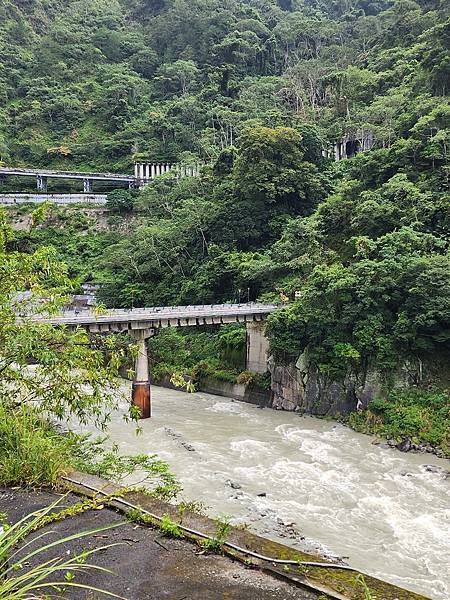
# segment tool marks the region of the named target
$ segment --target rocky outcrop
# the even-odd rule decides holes
[[[358,403],[355,382],[351,380],[333,381],[320,372],[318,368],[308,364],[303,355],[295,364],[281,366],[271,363],[270,368],[272,379],[272,388],[273,394],[272,407],[281,410],[304,412],[310,414],[335,416],[339,414],[346,414],[356,409]]]
[[[331,416],[346,415],[353,411],[366,408],[373,399],[382,396],[386,388],[399,388],[420,385],[427,387],[441,383],[443,387],[448,386],[448,368],[439,364],[437,360],[428,363],[405,361],[398,371],[390,374],[389,383],[385,375],[373,368],[358,374],[350,374],[340,380],[333,380],[308,360],[307,353],[303,353],[296,363],[283,366],[275,364],[272,358],[268,361],[272,379],[272,407],[279,410],[294,411],[321,416]]]

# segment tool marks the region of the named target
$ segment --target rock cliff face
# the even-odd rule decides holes
[[[436,361],[425,366],[422,362],[414,363],[405,363],[399,371],[391,376],[388,384],[381,373],[373,369],[364,374],[346,376],[343,380],[337,381],[324,374],[314,365],[309,362],[306,355],[302,355],[296,363],[284,366],[276,365],[271,358],[269,365],[272,378],[272,390],[273,394],[272,407],[281,410],[304,412],[308,414],[324,416],[334,416],[348,414],[358,408],[364,408],[376,397],[382,396],[384,390],[388,387],[401,387],[413,385],[433,386],[448,385],[448,369]]]
[[[273,396],[272,407],[281,410],[304,412],[310,414],[335,416],[339,414],[346,414],[356,409],[358,401],[355,391],[355,382],[345,380],[341,382],[332,381],[326,376],[320,373],[318,369],[305,363],[300,357],[298,363],[284,366],[271,365],[272,385]]]

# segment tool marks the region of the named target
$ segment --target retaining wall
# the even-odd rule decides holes
[[[18,194],[13,193],[9,194],[0,194],[0,205],[35,204],[39,204],[47,201],[59,205],[87,204],[98,205],[105,205],[107,200],[107,195],[93,194]]]

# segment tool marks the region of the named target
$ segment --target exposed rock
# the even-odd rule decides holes
[[[171,428],[167,427],[164,427],[164,429],[167,435],[176,439],[182,438],[180,437],[182,436],[178,433],[174,432]]]
[[[242,487],[239,483],[235,482],[232,481],[228,479],[226,482],[226,484],[230,486],[231,488],[236,490],[240,490]]]
[[[450,475],[450,471],[447,471],[444,467],[437,465],[433,465],[425,464],[427,465],[423,465],[424,469],[428,472],[441,474],[446,476],[446,478]]]
[[[187,451],[191,452],[195,452],[195,448],[191,445],[186,442],[182,442],[182,444],[181,444]]]
[[[190,452],[194,452],[196,451],[194,447],[190,444],[187,442],[182,440],[182,435],[174,431],[170,428],[169,427],[165,427],[164,429],[167,435],[177,440],[180,440],[181,445],[188,451]]]
[[[396,448],[402,452],[407,452],[411,450],[412,446],[411,440],[408,438],[407,438],[401,442],[397,444],[396,443]]]
[[[332,381],[315,367],[308,364],[306,357],[302,355],[295,365],[279,366],[269,360],[269,366],[272,377],[272,388],[273,394],[272,407],[279,410],[293,411],[317,415],[325,415],[334,416],[340,414],[347,414],[356,408],[355,383],[351,381],[343,382]]]
[[[382,373],[372,368],[363,373],[349,374],[341,380],[333,380],[309,360],[308,353],[304,351],[295,364],[276,365],[273,358],[269,359],[269,368],[272,378],[272,408],[322,416],[336,416],[349,414],[358,408],[365,409],[374,398],[382,396],[386,386],[385,378]],[[412,385],[440,382],[448,371],[433,364],[440,361],[434,361],[426,364],[420,361],[407,361],[392,375],[390,386],[397,388],[408,387]],[[439,455],[439,449],[424,447],[421,451],[432,452]],[[418,449],[409,441],[412,450]],[[396,440],[391,446],[398,446]],[[404,447],[406,452],[407,443]]]

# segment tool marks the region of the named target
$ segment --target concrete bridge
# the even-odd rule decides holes
[[[151,414],[151,402],[150,379],[146,340],[155,334],[156,330],[163,328],[209,325],[214,324],[245,323],[247,331],[247,369],[259,373],[266,373],[269,347],[268,341],[264,334],[264,322],[268,315],[276,310],[279,306],[272,304],[247,303],[247,304],[198,305],[190,306],[158,307],[126,310],[120,309],[110,310],[100,313],[92,311],[67,311],[51,318],[39,318],[38,320],[57,326],[65,326],[71,328],[82,327],[95,334],[102,334],[126,332],[135,338],[139,348],[136,361],[132,395],[133,404],[140,409],[142,418],[149,418]]]
[[[49,179],[62,180],[71,180],[83,182],[83,193],[88,196],[93,194],[94,182],[128,186],[128,188],[143,188],[152,180],[159,176],[168,172],[173,172],[177,178],[194,177],[200,175],[200,164],[188,165],[180,163],[156,163],[140,162],[135,164],[134,175],[111,173],[87,172],[57,171],[53,170],[9,167],[0,168],[0,183],[5,182],[7,177],[30,177],[36,180],[38,195],[48,194],[48,183]]]
[[[48,179],[67,180],[77,180],[83,182],[83,191],[88,194],[93,192],[93,181],[102,182],[110,182],[120,184],[125,184],[131,187],[135,187],[135,177],[131,175],[107,173],[83,172],[57,171],[42,169],[14,168],[0,168],[0,178],[4,181],[6,177],[12,176],[19,177],[31,177],[36,179],[37,189],[39,193],[47,193],[48,189]]]

